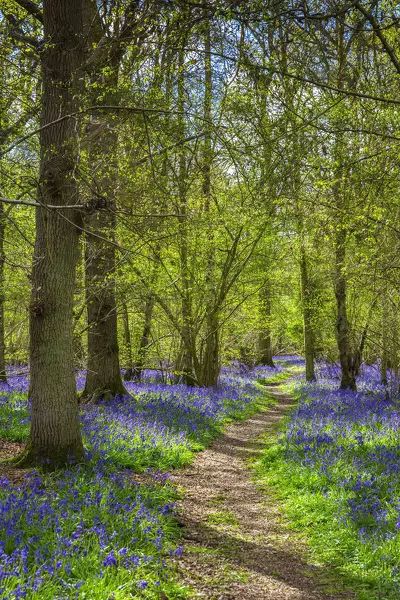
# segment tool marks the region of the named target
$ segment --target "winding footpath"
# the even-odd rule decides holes
[[[338,577],[333,578],[329,570],[308,562],[304,548],[297,537],[285,527],[276,502],[267,490],[259,490],[253,480],[249,460],[259,458],[264,446],[261,437],[269,433],[273,434],[281,420],[293,406],[293,399],[281,392],[278,387],[267,386],[267,392],[275,397],[276,403],[246,421],[229,426],[210,448],[198,454],[193,464],[189,467],[172,475],[172,481],[183,490],[182,500],[178,503],[178,517],[183,528],[184,554],[177,564],[182,581],[193,588],[193,597],[214,600],[333,600],[354,598],[347,592],[338,590]]]

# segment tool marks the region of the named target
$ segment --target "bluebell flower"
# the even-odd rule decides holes
[[[140,589],[144,589],[148,587],[148,582],[145,580],[140,580],[137,584],[137,585]]]

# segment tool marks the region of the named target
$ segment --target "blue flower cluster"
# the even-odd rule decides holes
[[[400,442],[398,433],[400,424],[400,410],[397,394],[388,394],[386,389],[379,383],[379,370],[373,366],[364,366],[358,382],[358,392],[338,390],[339,371],[337,367],[322,363],[318,369],[318,382],[309,384],[301,383],[299,389],[300,401],[297,409],[293,413],[285,435],[286,458],[313,471],[317,470],[323,478],[325,490],[328,495],[334,493],[338,499],[338,516],[349,527],[353,527],[361,540],[377,543],[395,538],[400,524],[399,500],[400,492]]]
[[[111,598],[117,588],[129,596],[152,597],[168,580],[165,557],[172,553],[179,555],[182,550],[176,546],[172,514],[176,492],[169,483],[167,470],[185,464],[191,459],[193,450],[207,442],[219,429],[225,419],[244,412],[261,393],[256,380],[277,371],[269,368],[250,370],[239,364],[223,370],[217,388],[202,389],[167,383],[168,377],[161,381],[156,372],[147,373],[143,384],[126,383],[131,396],[93,405],[83,405],[81,411],[82,428],[89,464],[54,474],[31,473],[18,485],[4,479],[0,481],[0,599],[39,598],[46,600],[57,598]],[[29,427],[28,379],[22,368],[16,373],[10,373],[9,382],[0,386],[0,436],[13,440],[25,440]],[[82,387],[84,373],[78,373],[77,387]],[[139,484],[134,472],[146,472]]]
[[[127,582],[139,578],[150,570],[160,570],[162,563],[162,553],[172,544],[165,532],[173,504],[163,502],[166,493],[156,487],[140,486],[128,472],[107,472],[97,467],[86,469],[80,467],[57,475],[42,477],[37,473],[30,473],[20,485],[12,485],[4,478],[0,483],[0,598],[28,598],[40,591],[40,598],[75,598],[81,593],[83,598],[105,578],[107,569],[114,566],[119,580]]]

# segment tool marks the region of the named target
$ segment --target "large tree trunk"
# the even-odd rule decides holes
[[[117,328],[117,316],[115,274],[115,247],[99,237],[90,237],[90,232],[107,239],[111,239],[115,230],[115,223],[114,202],[109,198],[108,203],[109,210],[94,213],[86,222],[86,228],[88,232],[86,242],[86,273],[85,271],[88,322],[88,348],[87,371],[85,387],[82,395],[83,399],[95,401],[101,398],[109,399],[114,396],[127,394],[122,381],[119,359],[119,352]],[[104,149],[104,139],[100,145]]]
[[[89,143],[89,158],[91,165],[91,186],[94,193],[93,204],[94,212],[86,218],[85,225],[86,230],[85,277],[88,325],[88,353],[86,382],[81,399],[95,401],[101,398],[111,398],[116,395],[126,395],[127,392],[123,384],[120,368],[119,356],[115,275],[115,250],[116,208],[115,191],[118,179],[118,137],[113,118],[94,112],[87,131]],[[95,71],[91,76],[91,87],[90,92],[92,105],[117,103],[115,94],[117,90],[119,69],[122,51],[113,52],[111,43],[109,49],[94,67]],[[104,33],[96,4],[91,0],[86,0],[85,8],[87,40],[88,46],[99,43]]]
[[[4,269],[5,259],[4,246],[5,226],[4,207],[3,203],[0,203],[0,381],[7,382],[6,372],[5,351],[5,331],[4,308],[5,295],[4,280]]]
[[[78,258],[78,231],[73,222],[76,217],[72,210],[45,209],[46,205],[70,205],[78,202],[75,174],[78,153],[76,118],[67,117],[79,109],[80,86],[78,80],[78,70],[82,63],[82,0],[43,0],[44,32],[46,43],[42,52],[42,65],[43,87],[40,142],[39,202],[44,205],[36,210],[36,236],[32,277],[32,292],[30,308],[30,353],[32,418],[29,442],[20,464],[35,464],[53,467],[82,460],[84,455],[80,428],[73,363],[73,301],[76,266]]]
[[[314,365],[315,355],[315,341],[312,308],[312,299],[311,286],[309,278],[306,251],[303,241],[301,239],[300,254],[300,276],[303,316],[304,349],[306,368],[306,380],[309,382],[316,381]]]

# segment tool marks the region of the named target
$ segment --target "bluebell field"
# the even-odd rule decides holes
[[[392,381],[388,389],[380,384],[379,370],[376,365],[363,366],[358,382],[358,392],[339,390],[339,369],[334,365],[320,364],[317,371],[317,382],[306,384],[303,377],[298,378],[297,387],[298,405],[291,415],[280,441],[283,448],[287,477],[293,475],[297,478],[298,496],[296,500],[297,508],[290,510],[298,522],[309,523],[314,530],[313,537],[324,557],[341,563],[345,570],[360,581],[367,581],[379,591],[377,596],[366,590],[364,598],[400,598],[400,403],[398,382]],[[318,529],[322,538],[318,542]]]
[[[262,388],[256,383],[282,372],[284,363],[302,368],[303,360],[295,357],[280,357],[282,361],[275,369],[260,367],[250,370],[237,363],[222,370],[219,386],[214,389],[200,389],[172,383],[170,378],[155,371],[146,371],[143,384],[127,383],[131,397],[82,407],[81,420],[88,460],[85,466],[71,468],[55,474],[27,473],[21,481],[14,483],[4,478],[0,482],[0,599],[26,598],[40,600],[158,598],[162,589],[176,598],[188,597],[171,574],[168,558],[182,553],[174,515],[176,492],[170,483],[168,471],[189,463],[194,451],[203,447],[218,433],[226,419],[245,415],[254,408]],[[292,487],[299,486],[299,496],[292,492],[299,519],[304,523],[309,519],[316,538],[320,534],[323,558],[339,562],[348,573],[371,584],[363,598],[399,598],[400,524],[400,406],[396,381],[386,390],[379,382],[377,366],[364,366],[358,382],[358,392],[339,391],[339,370],[335,365],[319,364],[316,383],[306,384],[303,376],[297,376],[296,391],[299,403],[289,418],[278,444],[283,453],[279,464],[268,451],[264,460],[277,479],[286,479]],[[0,439],[24,442],[29,430],[28,377],[17,368],[0,388]],[[77,388],[82,390],[84,373],[77,376]]]
[[[132,397],[81,407],[81,419],[88,464],[53,474],[27,473],[19,484],[3,478],[0,482],[0,599],[15,599],[114,598],[158,598],[161,590],[174,589],[174,598],[185,597],[173,580],[165,559],[181,553],[173,515],[176,492],[168,482],[168,470],[189,463],[194,450],[199,449],[213,437],[227,418],[245,413],[261,394],[256,380],[280,369],[257,368],[250,372],[238,364],[222,370],[219,386],[214,389],[201,389],[165,382],[158,372],[148,371],[142,384],[126,383]],[[8,384],[0,384],[0,438],[16,441],[25,440],[29,430],[28,374],[20,374],[22,368],[15,368],[9,375]],[[83,387],[84,373],[77,376],[78,389]]]

